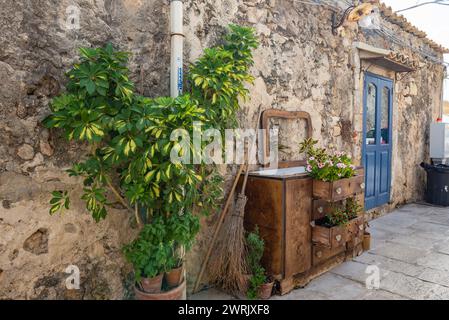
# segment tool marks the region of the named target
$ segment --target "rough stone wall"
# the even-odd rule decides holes
[[[114,209],[106,220],[97,225],[78,200],[82,190],[80,181],[68,178],[64,171],[73,161],[82,157],[83,147],[68,143],[56,132],[50,132],[42,127],[40,122],[49,112],[48,101],[63,89],[65,82],[64,74],[76,60],[79,46],[101,46],[108,42],[133,54],[129,65],[138,90],[149,96],[168,95],[169,46],[168,19],[169,7],[157,0],[82,0],[76,1],[62,0],[0,0],[0,137],[0,199],[2,203],[0,210],[0,299],[34,298],[48,298],[120,299],[128,295],[124,283],[129,270],[122,259],[121,246],[132,239],[134,233],[129,227],[129,216],[123,211]],[[48,216],[50,192],[55,189],[72,190],[72,208],[62,216]],[[63,272],[70,265],[78,265],[81,275],[81,290],[66,290],[65,280],[69,275]],[[66,11],[72,5],[80,9],[80,30],[66,30],[65,25],[68,15]]]
[[[125,278],[129,271],[120,254],[121,245],[133,237],[126,213],[118,209],[111,213],[107,220],[97,225],[86,212],[81,201],[76,201],[80,188],[79,181],[68,178],[62,170],[82,155],[83,146],[68,145],[57,133],[44,130],[39,123],[47,113],[49,100],[64,88],[64,73],[76,59],[78,46],[98,46],[110,41],[120,48],[134,53],[129,66],[138,89],[148,96],[168,95],[169,47],[169,1],[151,0],[24,0],[20,1],[0,0],[0,133],[3,139],[0,148],[0,298],[122,298],[127,296]],[[256,27],[262,45],[255,53],[255,85],[251,89],[251,100],[242,106],[241,119],[242,127],[254,128],[258,107],[308,111],[312,117],[314,135],[324,146],[349,152],[360,162],[362,138],[362,93],[359,82],[361,65],[352,42],[363,41],[388,49],[392,44],[376,35],[360,32],[356,26],[345,26],[337,37],[331,34],[329,21],[331,11],[325,7],[309,6],[290,0],[185,0],[186,65],[200,55],[203,49],[216,43],[230,22]],[[428,62],[423,68],[395,83],[393,185],[392,206],[422,197],[424,175],[418,168],[418,164],[427,158],[428,125],[438,112],[443,68]],[[279,123],[281,144],[286,147],[281,154],[283,160],[299,159],[297,145],[304,136],[303,123]],[[187,262],[190,282],[194,279],[209,240],[215,216],[203,221],[203,231]],[[72,210],[61,217],[48,215],[49,191],[56,188],[74,190]],[[65,290],[65,268],[72,263],[81,268],[81,291]],[[66,7],[75,4],[81,11],[80,30],[65,30]],[[423,44],[398,29],[397,33],[416,45]],[[394,49],[412,54],[394,44]]]

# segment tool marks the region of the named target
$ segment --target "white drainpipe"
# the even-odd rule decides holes
[[[171,97],[175,98],[182,94],[183,88],[183,47],[184,43],[183,24],[183,0],[170,0],[171,34],[171,54],[170,89]],[[182,296],[182,300],[186,300],[186,289],[184,289]],[[183,274],[183,278],[186,279],[186,270],[184,267]]]
[[[182,94],[183,88],[183,45],[184,41],[183,26],[183,0],[171,0],[170,6],[171,12],[171,66],[170,91],[172,97],[177,97]]]

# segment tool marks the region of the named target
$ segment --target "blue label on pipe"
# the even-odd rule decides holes
[[[183,69],[184,68],[180,67],[178,69],[178,90],[180,94],[182,94],[183,88]]]

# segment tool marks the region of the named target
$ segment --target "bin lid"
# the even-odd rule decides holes
[[[443,164],[433,164],[435,165],[424,163],[425,162],[421,163],[421,167],[425,169],[427,171],[434,171],[444,173],[449,173],[449,165]]]

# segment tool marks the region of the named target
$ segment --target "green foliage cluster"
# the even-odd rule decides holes
[[[307,167],[306,169],[314,179],[328,182],[333,182],[338,180],[352,177],[356,174],[355,167],[352,163],[351,159],[346,153],[336,152],[332,154],[325,149],[316,147],[317,141],[310,138],[300,144],[300,153],[304,153],[308,156],[307,163]]]
[[[181,129],[192,134],[194,121],[202,122],[205,127],[224,129],[237,123],[236,116],[239,98],[246,98],[248,91],[243,84],[254,80],[249,73],[253,60],[251,51],[258,46],[253,29],[231,25],[223,45],[205,51],[204,55],[191,67],[189,75],[191,91],[176,98],[162,97],[152,99],[136,94],[126,66],[128,53],[117,51],[109,44],[102,48],[81,48],[80,60],[67,74],[69,79],[66,92],[52,100],[51,113],[43,122],[47,128],[58,128],[63,130],[67,139],[89,144],[90,152],[85,160],[74,164],[68,172],[70,176],[83,177],[84,191],[82,198],[86,204],[86,208],[97,222],[105,218],[111,205],[110,193],[133,214],[138,224],[149,223],[154,227],[145,225],[136,241],[125,249],[126,255],[142,275],[150,275],[169,264],[169,257],[179,258],[179,246],[189,248],[199,230],[199,219],[195,213],[198,207],[202,213],[213,212],[219,204],[222,196],[222,179],[216,167],[202,163],[198,165],[171,161],[172,152],[181,157],[186,156],[177,141],[171,141],[173,131]],[[50,215],[69,208],[69,195],[67,191],[55,191],[51,200]],[[148,236],[161,226],[165,229],[162,240]],[[191,143],[189,153],[191,158],[200,151]],[[170,246],[168,259],[165,254]]]
[[[236,113],[239,108],[239,97],[244,98],[247,96],[249,90],[244,87],[245,83],[252,83],[254,79],[249,72],[250,68],[253,64],[253,59],[252,50],[258,48],[258,42],[254,34],[254,29],[242,27],[235,25],[229,25],[230,31],[225,37],[223,45],[212,48],[206,49],[203,56],[198,59],[193,65],[190,70],[189,78],[192,84],[192,95],[205,109],[206,115],[209,120],[212,127],[219,129],[234,128],[237,124]]]
[[[127,260],[132,263],[135,269],[135,275],[137,282],[142,277],[154,277],[163,272],[179,267],[182,263],[181,257],[176,250],[180,248],[179,244],[182,244],[185,250],[189,250],[200,227],[198,216],[190,215],[184,215],[177,217],[173,215],[169,217],[159,216],[155,217],[150,224],[146,224],[141,231],[138,237],[130,244],[124,246],[123,251]]]
[[[265,269],[261,266],[260,262],[262,258],[264,251],[264,240],[260,236],[258,227],[256,226],[255,230],[247,234],[246,242],[248,249],[247,261],[249,269],[251,273],[250,281],[247,293],[247,297],[252,300],[258,298],[258,291],[259,287],[265,283],[267,279],[265,273]]]
[[[337,206],[333,208],[332,213],[328,214],[325,218],[325,224],[331,226],[343,226],[349,223],[349,222],[357,217],[362,208],[358,203],[355,198],[348,198],[343,206]]]

